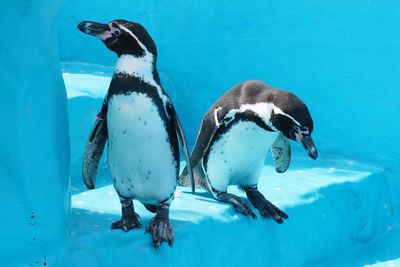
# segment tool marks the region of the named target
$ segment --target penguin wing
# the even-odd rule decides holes
[[[85,184],[88,189],[94,189],[95,185],[96,177],[99,163],[101,159],[108,136],[107,127],[107,123],[105,120],[97,119],[94,125],[90,134],[89,139],[86,145],[83,158],[82,173],[83,179]]]
[[[194,179],[191,162],[190,163],[190,158],[186,140],[183,129],[180,122],[175,109],[171,104],[172,115],[171,118],[172,119],[182,145],[182,149],[184,153],[186,164],[186,169],[190,178],[192,190],[192,193],[195,193],[195,184]]]
[[[219,127],[219,123],[215,122],[214,113],[218,114],[218,108],[213,112],[208,112],[203,119],[197,136],[194,150],[191,157],[192,165],[195,167],[204,156],[208,150],[215,134]],[[218,120],[218,116],[216,119]]]
[[[212,108],[211,111],[207,112],[203,119],[198,132],[196,140],[194,149],[191,155],[191,165],[194,169],[194,175],[195,185],[199,187],[206,187],[205,174],[203,173],[203,169],[201,165],[201,161],[205,154],[208,150],[212,140],[219,127],[219,125],[215,122],[215,118],[214,113],[218,115],[219,108]],[[183,186],[188,185],[188,175],[187,168],[185,168],[179,178],[178,183]]]
[[[278,137],[276,139],[271,148],[273,160],[275,165],[275,168],[278,173],[281,173],[285,172],[288,168],[290,164],[291,158],[291,149],[289,140],[281,133],[280,133]]]
[[[98,115],[97,113],[97,118],[92,129],[84,151],[83,161],[82,168],[82,176],[85,184],[88,189],[94,189],[99,162],[100,162],[108,136],[106,117],[107,111],[107,104],[106,99],[103,103],[102,109]]]

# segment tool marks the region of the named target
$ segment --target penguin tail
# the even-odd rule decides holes
[[[193,169],[193,173],[195,185],[196,188],[207,188],[207,186],[203,177],[204,176],[200,174],[198,169],[197,166]],[[178,179],[178,185],[182,186],[186,186],[188,187],[192,185],[192,183],[187,169],[186,166],[185,167],[182,172]]]
[[[182,172],[178,179],[178,185],[183,186],[190,186],[191,184],[190,178],[188,174],[187,168],[185,167]]]

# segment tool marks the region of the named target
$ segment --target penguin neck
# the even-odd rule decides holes
[[[115,67],[114,76],[119,78],[130,79],[138,79],[142,81],[151,85],[156,85],[160,86],[160,81],[158,72],[156,66],[156,58],[150,53],[146,52],[143,56],[136,56],[128,54],[122,54],[119,58]]]

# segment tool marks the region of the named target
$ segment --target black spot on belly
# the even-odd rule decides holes
[[[152,136],[150,135],[149,134],[148,139],[152,139]]]
[[[227,160],[224,160],[224,163],[227,163]]]
[[[147,125],[147,121],[144,121],[144,124]]]
[[[223,153],[225,152],[221,151],[221,155],[225,154]]]
[[[125,130],[121,133],[124,135],[126,135],[127,131],[128,130]]]
[[[138,117],[138,120],[141,121],[141,117]]]
[[[118,111],[121,111],[121,107],[120,108],[119,106]]]

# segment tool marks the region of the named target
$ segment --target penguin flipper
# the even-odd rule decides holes
[[[278,173],[281,173],[285,172],[288,168],[290,164],[291,158],[291,149],[289,140],[281,133],[280,133],[278,137],[276,139],[271,148],[273,160],[275,165],[275,168]]]
[[[190,157],[186,140],[183,129],[180,122],[174,107],[171,105],[172,115],[171,117],[175,126],[176,129],[182,145],[182,149],[184,153],[186,164],[186,169],[190,178],[191,183],[192,193],[195,193],[195,184],[193,172],[192,167],[190,160]]]
[[[108,138],[107,126],[107,122],[101,119],[97,119],[93,127],[86,145],[83,158],[82,173],[83,179],[85,184],[88,189],[94,189],[98,167],[100,161],[104,150],[105,144]]]
[[[191,155],[191,163],[194,168],[194,177],[196,186],[208,189],[206,178],[205,179],[206,175],[203,170],[202,163],[203,158],[209,148],[215,134],[219,128],[219,124],[215,120],[215,115],[219,119],[223,118],[222,114],[217,112],[221,109],[217,107],[216,108],[212,107],[206,114],[203,119],[198,132],[196,140],[194,149]],[[180,185],[188,185],[188,175],[186,167],[179,178],[178,183]]]

